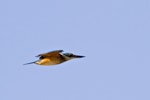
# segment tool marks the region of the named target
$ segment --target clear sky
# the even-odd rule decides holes
[[[0,0],[0,46],[1,44],[0,53],[1,57],[0,58],[1,62],[0,69],[0,100],[150,100],[150,0]],[[44,67],[32,64],[24,66],[21,64],[37,60],[36,55],[53,50],[57,50],[62,49],[66,52],[72,52],[72,53],[86,56],[85,58],[72,60],[56,66]]]

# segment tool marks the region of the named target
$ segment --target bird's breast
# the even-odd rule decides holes
[[[57,60],[53,60],[46,58],[42,59],[41,60],[36,62],[36,64],[47,66],[50,65],[55,65],[61,63]]]

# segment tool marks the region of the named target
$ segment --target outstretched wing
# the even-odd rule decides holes
[[[37,56],[35,57],[40,57],[40,59],[47,57],[58,56],[59,56],[62,51],[63,53],[63,50],[55,50],[47,53],[41,54],[40,54]]]

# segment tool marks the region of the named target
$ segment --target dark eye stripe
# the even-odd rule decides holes
[[[42,56],[38,59],[44,59],[44,57]]]

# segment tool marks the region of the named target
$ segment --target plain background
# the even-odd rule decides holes
[[[1,0],[0,3],[0,59],[0,100],[150,100],[150,38],[150,0]],[[24,66],[21,64],[37,60],[36,55],[58,49],[62,49],[66,52],[70,52],[75,54],[87,56],[85,58],[72,60],[56,66],[43,67],[33,64]]]

